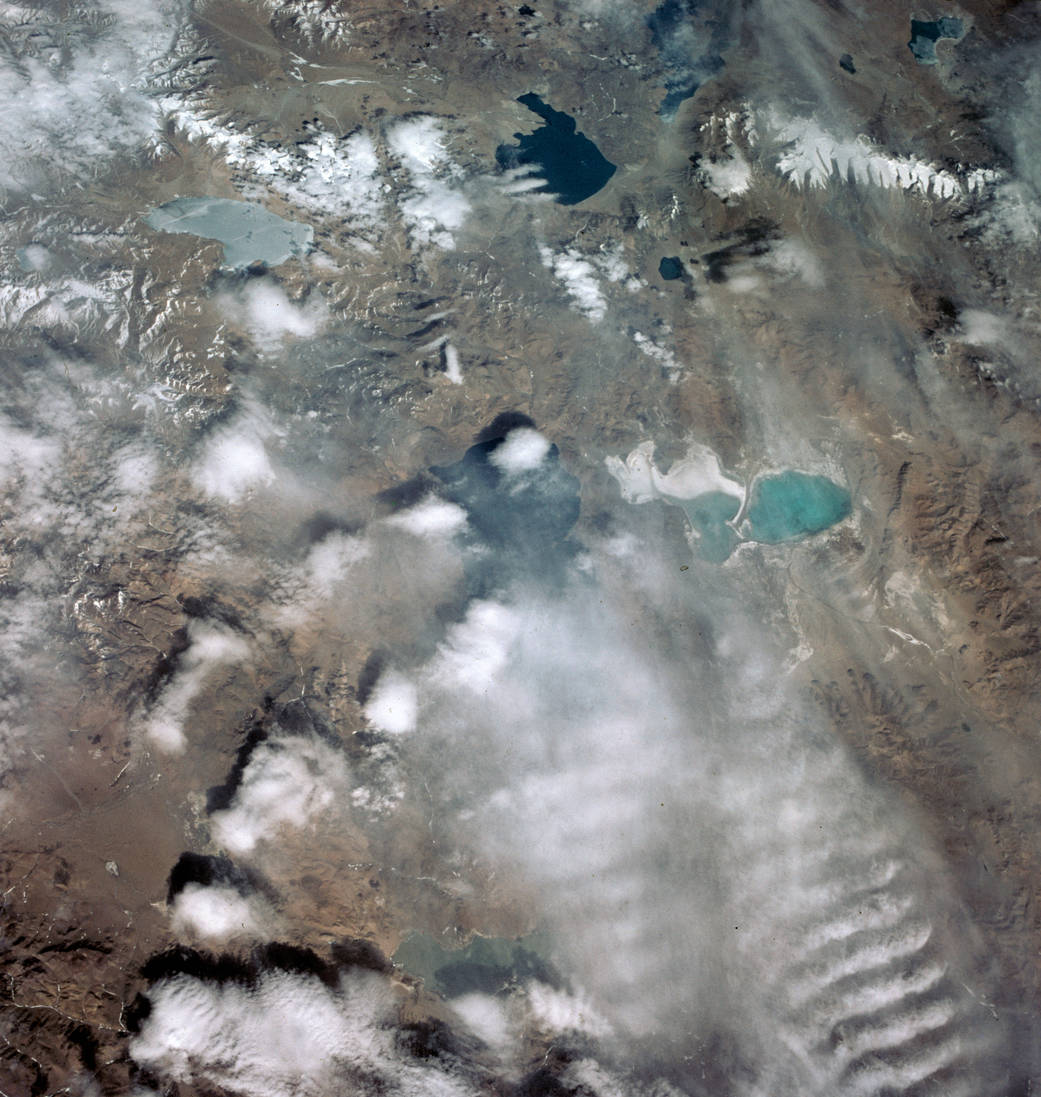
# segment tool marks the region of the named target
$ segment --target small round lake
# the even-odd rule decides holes
[[[674,280],[682,277],[684,268],[681,259],[677,256],[673,257],[662,257],[658,268],[660,276],[665,280]]]

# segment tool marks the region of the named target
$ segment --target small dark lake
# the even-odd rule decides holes
[[[660,261],[658,269],[661,277],[665,280],[675,280],[681,278],[683,273],[683,265],[680,257],[663,257]]]
[[[546,183],[537,192],[552,194],[560,204],[574,205],[588,198],[603,188],[616,171],[616,166],[605,158],[594,143],[577,129],[576,121],[566,113],[555,110],[533,93],[527,93],[516,100],[543,119],[544,124],[530,134],[515,133],[516,145],[499,145],[495,158],[504,171],[529,166],[538,168]]]

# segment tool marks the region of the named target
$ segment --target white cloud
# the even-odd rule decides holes
[[[400,529],[417,537],[435,539],[450,537],[462,531],[466,524],[466,512],[459,506],[431,495],[417,504],[386,519],[384,524]]]
[[[181,975],[161,982],[148,992],[152,1009],[130,1047],[133,1060],[169,1081],[229,1089],[246,1097],[317,1097],[370,1088],[400,1097],[468,1097],[473,1091],[463,1079],[449,1073],[438,1059],[411,1057],[396,1037],[397,1002],[385,977],[356,969],[343,975],[337,987],[326,986],[317,977],[276,971],[261,974],[254,987],[235,983],[216,984]]]
[[[60,443],[43,434],[35,434],[16,426],[4,416],[0,416],[0,487],[6,482],[22,479],[36,482],[54,475],[61,461],[62,449]]]
[[[204,92],[191,96],[165,96],[160,102],[169,119],[191,140],[205,143],[225,158],[227,164],[248,176],[244,194],[262,185],[311,213],[329,218],[357,246],[371,252],[382,236],[387,224],[389,185],[384,178],[374,140],[361,129],[339,138],[314,124],[307,126],[305,139],[291,142],[267,142],[218,119],[207,106]]]
[[[742,138],[746,141],[754,140],[755,134],[743,112],[733,111],[721,116],[714,116],[700,128],[707,138],[723,148],[723,153],[711,153],[700,160],[698,167],[699,173],[707,186],[722,199],[744,194],[751,186],[752,174],[751,165],[740,147]]]
[[[611,1026],[599,1013],[589,996],[555,988],[537,981],[532,981],[527,986],[527,1002],[531,1018],[538,1027],[557,1036],[580,1034],[602,1039],[611,1036]]]
[[[29,244],[18,252],[18,260],[28,269],[37,272],[45,270],[51,264],[52,256],[48,249],[39,244]]]
[[[133,3],[128,0],[100,0],[76,20],[57,20],[48,7],[7,5],[2,15],[8,49],[0,66],[0,186],[17,191],[45,188],[50,182],[80,177],[118,153],[134,153],[157,131],[158,114],[147,93],[150,69],[171,49],[176,31],[185,17],[187,5],[175,1]]]
[[[207,441],[201,457],[194,467],[193,477],[197,486],[207,494],[230,503],[239,503],[254,489],[270,483],[276,478],[265,443],[273,433],[264,416],[249,412],[242,412],[226,425],[219,427]]]
[[[411,173],[421,175],[432,173],[449,162],[444,143],[444,137],[439,120],[432,116],[420,116],[397,123],[388,131],[387,142],[391,151]]]
[[[452,999],[451,1008],[474,1034],[491,1047],[500,1051],[511,1050],[516,1038],[516,1028],[515,1021],[505,1002],[490,995],[478,993],[471,993]]]
[[[450,628],[432,663],[427,679],[434,683],[442,683],[452,689],[461,689],[470,694],[487,694],[507,665],[510,653],[524,624],[523,618],[512,608],[499,601],[472,601],[464,620]]]
[[[312,130],[309,139],[290,146],[265,146],[258,142],[250,155],[242,154],[241,161],[291,202],[327,215],[332,211],[346,216],[354,227],[369,237],[385,225],[387,214],[387,186],[384,181],[375,145],[370,135],[360,130],[339,138],[323,130]]]
[[[348,772],[344,757],[327,744],[313,737],[282,736],[262,742],[254,749],[230,807],[211,816],[214,841],[234,855],[250,854],[261,842],[272,840],[284,827],[301,828],[308,826],[334,805],[344,794],[348,786]]]
[[[551,446],[550,442],[538,431],[529,427],[521,427],[510,431],[503,442],[490,453],[489,461],[506,474],[517,474],[534,470],[541,465]]]
[[[962,330],[962,338],[966,343],[982,345],[1005,345],[1012,335],[1007,319],[993,313],[978,309],[966,309],[959,314],[958,320]]]
[[[387,135],[388,148],[403,166],[411,185],[411,190],[401,202],[401,210],[414,242],[422,247],[429,244],[447,250],[454,246],[454,233],[464,224],[471,207],[463,193],[445,181],[456,173],[446,150],[440,120],[430,116],[422,116],[400,122],[391,127]]]
[[[170,909],[171,927],[175,933],[212,942],[222,942],[241,937],[257,937],[263,935],[269,912],[261,910],[260,901],[244,895],[234,888],[225,886],[207,886],[191,883],[178,893]]]
[[[181,753],[187,745],[184,729],[192,703],[202,690],[215,670],[246,660],[251,652],[245,640],[225,627],[206,622],[192,621],[188,627],[188,648],[182,653],[174,673],[148,714],[144,727],[145,734],[150,742],[165,753]]]
[[[612,247],[603,246],[601,253],[597,258],[597,262],[603,275],[611,282],[624,282],[629,276],[629,269],[626,263],[623,246],[619,244]]]
[[[463,194],[438,180],[423,178],[420,183],[422,191],[407,198],[401,204],[402,213],[411,230],[414,241],[421,246],[431,244],[446,251],[454,246],[454,234],[464,223],[470,210],[470,204]]]
[[[461,384],[463,381],[463,376],[461,371],[458,351],[450,344],[446,344],[444,349],[445,361],[445,374],[448,380],[455,384]]]
[[[370,555],[370,546],[364,538],[340,532],[333,532],[314,545],[309,552],[305,566],[310,589],[318,596],[329,596],[347,576],[356,564]]]
[[[661,364],[668,372],[670,380],[676,380],[679,376],[681,369],[680,363],[671,350],[662,346],[646,335],[638,331],[633,331],[633,340],[643,353]]]
[[[418,694],[415,684],[398,671],[388,669],[380,678],[365,708],[365,715],[369,722],[379,730],[394,735],[407,733],[415,730],[418,712]]]
[[[323,298],[315,290],[306,301],[299,303],[292,301],[281,286],[267,279],[255,278],[249,280],[238,292],[220,294],[219,303],[230,319],[247,330],[260,351],[270,354],[277,351],[288,336],[306,339],[312,338],[322,330],[328,320],[328,308]]]
[[[578,311],[594,322],[603,319],[607,311],[607,301],[600,287],[596,269],[591,261],[583,257],[580,252],[572,249],[557,253],[540,244],[539,253],[544,266],[551,270],[555,278],[562,283],[566,291],[574,300]]]
[[[158,462],[155,455],[141,445],[130,444],[117,451],[113,458],[114,472],[114,487],[127,501],[141,501],[149,495],[158,472]]]
[[[765,262],[779,272],[799,277],[810,287],[821,287],[824,283],[824,276],[819,262],[811,249],[798,240],[790,238],[781,241],[772,247],[765,258]]]

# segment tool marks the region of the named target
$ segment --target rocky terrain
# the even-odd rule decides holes
[[[5,400],[0,411],[1,1095],[314,1095],[366,1092],[566,1094],[1028,1094],[1041,1070],[1035,1036],[1041,1001],[1041,633],[1037,275],[1041,16],[1030,3],[976,3],[925,11],[902,4],[564,1],[524,4],[206,0],[192,5],[9,8],[3,12],[6,110],[0,305]],[[151,209],[187,196],[245,200],[311,231],[310,244],[278,264],[229,267],[219,240],[149,227]],[[616,170],[589,198],[555,202],[551,165],[515,163],[496,151],[549,123],[517,100],[535,93],[569,140],[567,118]],[[848,517],[773,543],[744,522],[756,484],[793,469],[848,491]],[[478,936],[513,941],[539,929],[553,943],[530,971],[464,969],[449,994],[390,958],[415,933],[457,949]],[[735,492],[731,554],[714,561],[680,507],[710,486]],[[956,20],[930,50],[910,49],[911,20]]]

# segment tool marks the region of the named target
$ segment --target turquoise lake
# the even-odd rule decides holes
[[[273,267],[295,255],[305,254],[313,239],[312,227],[278,217],[256,203],[209,197],[181,197],[173,200],[151,211],[145,220],[152,228],[166,232],[185,233],[219,241],[224,246],[224,265],[231,268],[243,268],[259,260]]]
[[[823,531],[848,516],[851,510],[851,497],[847,490],[825,477],[794,471],[789,471],[761,478],[754,486],[744,525],[746,539],[769,543],[783,542]]]
[[[699,557],[713,563],[720,563],[727,559],[740,539],[727,522],[735,517],[740,507],[740,499],[732,494],[717,491],[702,494],[691,499],[675,501],[685,512],[692,526],[700,535],[696,551]]]

